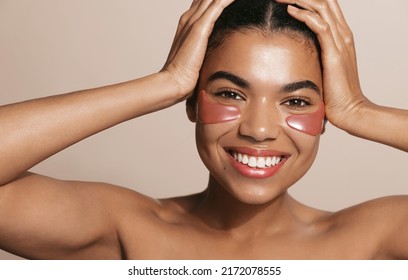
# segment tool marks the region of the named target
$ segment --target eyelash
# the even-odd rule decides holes
[[[244,99],[241,95],[241,94],[233,90],[232,90],[227,89],[220,91],[216,93],[216,96],[219,96],[226,99],[240,100],[244,100]]]
[[[309,100],[301,97],[296,97],[289,99],[283,102],[283,104],[289,107],[294,108],[298,108],[305,107],[311,105],[311,104]],[[295,104],[290,104],[290,102],[300,102],[300,104],[294,105]]]
[[[303,107],[310,106],[311,104],[309,99],[301,97],[294,97],[284,101],[282,104],[292,108],[299,109]],[[217,94],[215,95],[226,99],[239,100],[244,100],[244,99],[241,95],[241,94],[233,90],[227,89],[215,93]],[[290,104],[290,102],[299,102],[301,103],[296,105],[294,104]]]

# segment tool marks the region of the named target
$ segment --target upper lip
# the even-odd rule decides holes
[[[291,155],[289,154],[281,151],[264,149],[256,149],[248,147],[230,147],[225,149],[227,152],[232,153],[230,152],[235,152],[248,155],[248,156],[259,157],[271,157],[275,156],[280,157],[288,157]]]

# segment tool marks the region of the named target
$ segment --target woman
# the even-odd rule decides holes
[[[364,97],[359,87],[352,37],[336,1],[296,0],[297,6],[279,6],[273,1],[224,0],[216,1],[196,0],[182,18],[168,60],[160,73],[117,85],[5,106],[0,109],[0,125],[4,136],[1,141],[0,214],[0,247],[27,258],[188,259],[276,258],[283,259],[332,259],[406,258],[408,205],[406,196],[376,200],[333,214],[309,208],[292,199],[286,190],[303,176],[311,165],[316,154],[325,116],[334,125],[354,135],[408,151],[408,143],[406,134],[407,111],[376,106]],[[123,188],[101,183],[62,181],[26,172],[31,167],[55,153],[91,135],[127,120],[168,107],[189,97],[195,91],[187,106],[188,117],[196,123],[197,148],[203,161],[211,173],[207,190],[200,194],[157,201]],[[240,10],[249,14],[249,23],[228,25]],[[307,29],[283,14],[287,10],[290,16],[306,24],[317,36],[316,41]],[[275,22],[277,10],[288,24],[278,28]],[[263,22],[254,23],[258,18],[261,10]],[[276,2],[290,4],[294,2],[280,0]],[[213,31],[213,25],[224,10]]]

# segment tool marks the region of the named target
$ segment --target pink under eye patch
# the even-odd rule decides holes
[[[314,136],[321,134],[323,125],[324,113],[324,104],[325,103],[321,102],[317,111],[313,113],[309,114],[297,115],[292,115],[286,118],[286,122],[288,126],[298,131]]]
[[[234,106],[226,105],[213,102],[208,99],[207,95],[204,91],[200,91],[198,99],[198,119],[201,123],[206,124],[213,124],[232,121],[238,119],[241,114],[240,109]]]

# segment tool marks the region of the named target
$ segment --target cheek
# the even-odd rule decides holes
[[[225,105],[216,103],[210,101],[204,91],[199,93],[198,102],[198,111],[197,113],[198,121],[203,124],[213,124],[227,122],[235,120],[239,118],[241,114],[239,108],[232,106]]]
[[[286,134],[291,140],[292,144],[296,150],[289,159],[293,164],[292,168],[294,179],[293,183],[300,179],[306,174],[313,164],[315,160],[318,153],[319,146],[320,140],[320,136],[316,136],[312,137],[304,133],[302,133],[287,126],[284,129]]]
[[[322,131],[323,127],[324,113],[324,104],[325,103],[321,102],[317,111],[313,113],[309,114],[299,115],[292,115],[287,117],[286,120],[285,130],[287,135],[291,138],[294,144],[298,150],[300,154],[307,155],[304,158],[305,161],[300,162],[302,166],[306,168],[305,172],[309,169],[313,162],[317,154],[318,149],[319,145],[320,135]]]
[[[324,104],[325,103],[321,102],[317,111],[313,113],[309,114],[301,115],[292,115],[286,118],[286,124],[291,128],[295,130],[299,131],[312,136],[317,136],[321,134],[323,126],[324,112]]]
[[[195,138],[197,150],[202,162],[203,162],[207,169],[212,173],[222,169],[225,162],[219,160],[225,155],[224,147],[225,142],[230,143],[225,139],[231,139],[225,136],[235,129],[237,123],[233,122],[229,122],[211,125],[208,125],[197,122],[195,130],[196,136]]]

